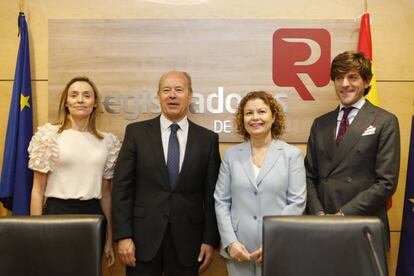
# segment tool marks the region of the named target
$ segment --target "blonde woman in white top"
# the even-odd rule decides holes
[[[99,110],[99,97],[97,89],[94,83],[86,77],[75,77],[67,83],[60,99],[59,114],[63,114],[63,122],[59,125],[46,124],[38,128],[29,145],[29,166],[34,172],[34,176],[31,200],[31,215],[54,214],[103,214],[107,221],[105,246],[104,251],[108,261],[108,267],[112,268],[115,263],[115,257],[112,243],[111,216],[111,181],[115,164],[120,147],[120,143],[117,137],[110,133],[103,132],[96,130],[96,121]]]

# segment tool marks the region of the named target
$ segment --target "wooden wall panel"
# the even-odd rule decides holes
[[[4,81],[0,82],[0,93],[1,97],[0,104],[0,142],[0,164],[4,163],[3,162],[3,159],[4,145],[7,127],[7,123],[8,121],[7,119],[9,114],[11,97],[12,92],[13,82],[11,81]]]
[[[36,127],[44,124],[48,122],[48,82],[46,81],[33,81],[32,83],[33,105],[33,117],[34,121],[33,123],[34,127]]]
[[[395,1],[379,0],[374,1],[369,1],[369,10],[371,15],[372,25],[371,29],[372,33],[374,62],[377,76],[377,80],[407,80],[414,81],[414,57],[413,53],[414,45],[414,37],[413,33],[414,25],[414,1],[410,0],[399,0]]]
[[[0,156],[0,165],[2,165],[3,161],[4,143],[6,134],[7,126],[7,120],[10,108],[10,104],[12,91],[13,81],[0,81],[0,119]],[[0,216],[5,216],[9,215],[9,213],[0,203]]]
[[[400,231],[401,227],[402,209],[404,198],[405,187],[407,167],[409,144],[411,121],[414,109],[414,82],[409,83],[393,82],[379,82],[378,85],[379,98],[381,106],[387,110],[395,114],[399,119],[401,138],[401,155],[400,172],[398,188],[393,198],[393,207],[388,211],[391,230],[394,231]]]
[[[235,18],[280,19],[284,18],[307,19],[356,19],[363,10],[363,1],[359,0],[312,1],[304,0],[283,1],[265,0],[256,1],[244,0],[194,0],[200,4],[194,5],[157,4],[149,0],[138,1],[134,0],[101,0],[91,1],[75,0],[69,1],[39,0],[33,1],[23,0],[30,32],[33,89],[36,94],[35,124],[43,124],[47,119],[47,82],[39,80],[48,80],[48,19],[89,19],[122,18],[126,19],[149,18],[183,19],[188,18]],[[413,110],[414,80],[414,58],[412,54],[414,47],[414,37],[412,33],[414,26],[414,2],[410,0],[376,0],[367,2],[372,20],[372,33],[376,73],[379,81],[389,80],[393,82],[380,82],[378,86],[382,106],[396,114],[400,122],[402,142],[402,160],[399,186],[394,199],[394,207],[389,211],[391,227],[395,232],[391,233],[392,248],[390,254],[390,275],[395,275],[395,270],[399,240],[399,236],[408,152],[408,137],[410,129],[409,121]],[[0,166],[3,156],[4,139],[12,84],[9,80],[13,79],[18,45],[17,29],[18,1],[0,1],[0,142]],[[215,262],[208,275],[226,275],[224,264]],[[119,265],[113,275],[123,275],[123,268]],[[188,3],[192,0],[171,0],[170,2]],[[221,154],[231,144],[221,144]],[[300,143],[300,148],[305,152],[305,145]],[[8,214],[0,208],[0,215]],[[168,0],[158,0],[158,2],[168,2]]]
[[[389,275],[391,276],[395,275],[396,271],[398,256],[398,252],[400,237],[400,232],[398,231],[396,232],[391,232],[391,236],[390,234],[391,240],[391,248],[388,257],[388,261]]]
[[[235,96],[240,98],[251,90],[264,90],[279,98],[287,112],[287,129],[283,137],[286,141],[302,143],[306,142],[311,124],[314,118],[333,109],[337,103],[335,94],[329,92],[333,89],[329,81],[329,65],[330,57],[357,45],[359,25],[352,20],[178,20],[156,20],[49,20],[49,119],[53,121],[57,119],[57,107],[52,105],[58,101],[60,91],[66,82],[74,76],[85,74],[95,81],[102,96],[102,101],[108,103],[110,98],[119,101],[115,111],[106,104],[101,118],[106,122],[104,131],[110,131],[119,137],[123,137],[126,125],[134,121],[140,121],[155,117],[159,112],[157,106],[153,104],[157,89],[157,83],[161,73],[173,70],[187,71],[192,75],[194,95],[189,117],[194,122],[219,132],[221,142],[240,142],[239,137],[229,130],[236,129],[232,123],[233,112],[237,107]],[[275,32],[288,28],[324,28],[326,37],[320,40],[322,48],[308,45],[313,52],[321,51],[324,58],[323,69],[311,68],[326,73],[322,80],[316,75],[314,70],[311,74],[313,81],[308,77],[303,79],[303,83],[310,91],[315,101],[305,101],[298,94],[294,88],[277,86],[272,79],[272,71],[281,76],[279,69],[272,69],[272,57],[278,52],[272,39]],[[228,132],[216,127],[221,122],[231,123]],[[125,103],[130,99],[135,99],[130,101],[130,107]],[[315,83],[324,82],[319,88]],[[231,99],[231,108],[227,105]],[[211,101],[213,95],[216,99]]]
[[[220,257],[219,250],[215,248],[213,258],[213,263],[212,263],[210,268],[204,273],[203,272],[202,276],[226,276],[227,274],[226,264],[223,257],[222,259],[221,255]]]
[[[0,43],[0,80],[12,80],[14,77],[14,72],[18,49],[19,37],[17,36],[18,32],[17,23],[18,14],[19,10],[17,1],[0,1],[0,32],[1,36]],[[4,97],[0,100],[3,101]]]
[[[263,1],[259,4],[253,1],[245,0],[240,1],[234,0],[221,1],[217,0],[209,1],[196,1],[202,3],[198,5],[159,4],[149,1],[139,1],[131,0],[125,1],[107,0],[88,1],[78,0],[68,1],[40,0],[34,1],[24,0],[24,9],[29,27],[32,58],[32,79],[47,79],[48,47],[47,37],[48,33],[47,25],[49,19],[55,19],[82,18],[86,19],[121,18],[168,18],[172,19],[195,18],[283,18],[344,19],[355,18],[362,12],[362,3],[351,4],[345,0],[324,2],[323,9],[319,6],[306,0],[291,1],[283,3],[269,0]],[[18,1],[0,1],[0,30],[6,43],[1,43],[0,54],[6,58],[0,60],[0,78],[12,79],[14,74],[14,66],[18,43],[17,34],[17,17],[19,9]],[[180,1],[168,1],[172,3]],[[192,1],[181,1],[187,3]]]
[[[245,0],[240,1],[234,0],[221,1],[217,0],[205,1],[198,5],[179,5],[157,4],[150,1],[120,1],[112,0],[108,1],[102,0],[85,2],[81,0],[65,1],[44,0],[32,1],[25,0],[25,10],[29,25],[34,63],[32,69],[34,79],[47,79],[47,19],[82,18],[88,19],[95,18],[238,18],[285,18],[342,19],[357,18],[363,10],[363,1],[347,1],[343,0],[335,1],[313,1],[301,0],[280,2],[268,0],[257,2]],[[376,1],[369,1],[368,6],[373,22],[372,31],[374,47],[374,56],[376,64],[378,79],[397,79],[412,80],[414,73],[414,57],[410,54],[414,44],[414,38],[411,31],[414,27],[414,2],[410,0],[401,0],[395,1],[380,0]],[[13,78],[14,70],[9,66],[14,64],[16,55],[18,1],[0,1],[0,30],[4,43],[0,44],[0,54],[5,58],[0,59],[0,78]]]
[[[283,1],[265,0],[256,1],[244,0],[228,0],[224,1],[218,0],[144,0],[140,1],[132,0],[119,1],[115,0],[104,0],[88,1],[78,0],[66,1],[63,3],[52,0],[41,0],[33,1],[25,0],[29,9],[38,12],[42,12],[49,18],[164,18],[312,18],[316,19],[335,18],[353,18],[358,16],[363,10],[363,1],[355,0],[350,1],[344,0],[311,2],[306,0]]]

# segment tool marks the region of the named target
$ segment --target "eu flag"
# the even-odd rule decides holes
[[[19,13],[18,24],[20,35],[20,42],[17,59],[11,103],[10,107],[5,146],[2,171],[0,182],[0,200],[7,209],[11,210],[13,215],[24,215],[29,214],[30,208],[30,198],[32,185],[33,173],[28,167],[28,153],[27,149],[32,135],[33,122],[32,121],[32,106],[29,44],[28,29],[24,13]]]
[[[409,276],[414,275],[414,115],[412,118],[411,134],[409,154],[407,168],[407,176],[406,183],[402,225],[400,242],[398,262],[397,267],[397,276]]]

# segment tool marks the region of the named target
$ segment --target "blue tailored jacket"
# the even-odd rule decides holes
[[[214,194],[216,215],[222,244],[221,255],[227,258],[231,258],[224,249],[232,243],[238,241],[245,245],[249,252],[253,252],[261,246],[262,238],[262,225],[263,217],[269,215],[303,215],[306,203],[306,183],[304,161],[300,149],[279,140],[273,140],[270,145],[256,180],[251,157],[252,159],[251,145],[249,141],[230,148],[225,152]]]

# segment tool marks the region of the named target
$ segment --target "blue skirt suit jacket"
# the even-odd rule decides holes
[[[249,252],[253,252],[261,246],[262,238],[262,225],[263,217],[267,215],[303,215],[306,203],[306,183],[304,161],[300,149],[279,140],[273,140],[269,147],[256,180],[252,163],[251,145],[249,141],[230,148],[225,152],[214,194],[217,220],[222,244],[221,255],[226,258],[231,258],[224,249],[232,243],[238,241],[245,245]]]

